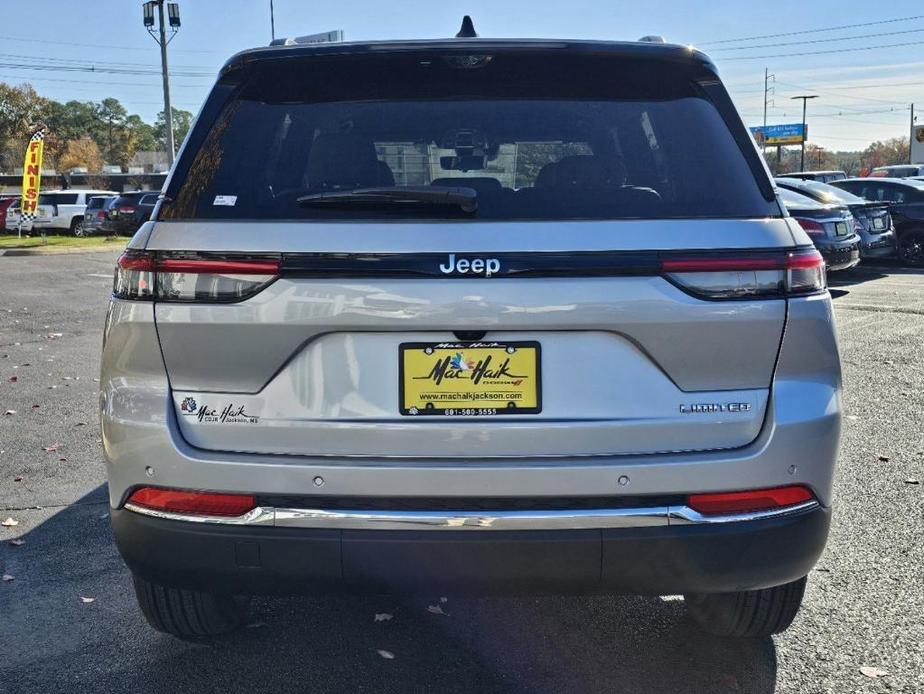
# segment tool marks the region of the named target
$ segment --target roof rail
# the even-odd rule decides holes
[[[339,29],[331,31],[318,33],[304,36],[274,39],[269,45],[272,46],[283,46],[306,45],[326,43],[340,42],[344,41],[344,31]]]

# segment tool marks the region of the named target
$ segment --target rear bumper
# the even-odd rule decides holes
[[[828,271],[837,271],[849,269],[856,266],[860,261],[861,257],[860,244],[857,242],[847,244],[840,243],[824,244],[818,244],[817,248],[823,257],[827,266]]]
[[[626,593],[651,594],[706,593],[756,589],[789,582],[807,574],[824,549],[830,518],[829,509],[816,505],[809,509],[774,518],[714,524],[687,524],[653,527],[507,531],[479,530],[358,530],[220,525],[166,520],[121,509],[112,511],[112,524],[118,549],[131,570],[149,580],[165,585],[247,594],[285,594],[347,590],[382,592],[531,593]]]

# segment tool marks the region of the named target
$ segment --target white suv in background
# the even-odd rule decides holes
[[[88,201],[93,197],[100,195],[107,196],[118,195],[115,191],[95,190],[61,190],[41,193],[39,197],[39,212],[33,225],[35,229],[46,231],[50,229],[59,230],[68,230],[76,236],[84,236],[84,216]]]

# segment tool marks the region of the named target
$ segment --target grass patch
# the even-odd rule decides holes
[[[7,249],[53,247],[57,248],[76,247],[105,247],[120,248],[126,245],[131,237],[107,237],[103,235],[97,235],[81,238],[70,235],[47,235],[47,244],[45,244],[41,235],[28,237],[24,235],[20,240],[15,233],[0,234],[0,249]]]

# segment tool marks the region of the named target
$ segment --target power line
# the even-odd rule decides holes
[[[757,60],[776,58],[784,58],[814,55],[820,55],[860,51],[866,51],[885,48],[891,48],[923,45],[924,41],[917,41],[915,42],[906,42],[890,44],[882,44],[874,46],[864,46],[845,49],[836,49],[820,51],[813,51],[779,54],[755,56],[740,56],[723,59],[726,61]]]
[[[31,37],[27,39],[7,36],[0,36],[0,39],[33,44],[39,43],[44,44],[50,44],[58,46],[62,45],[97,49],[101,48],[99,44],[93,44],[36,39]],[[210,50],[184,49],[172,49],[176,52],[206,54],[216,54],[227,55],[226,51]],[[136,46],[117,46],[106,44],[105,49],[146,51],[149,49]]]
[[[101,84],[100,81],[43,77],[37,77],[18,75],[0,75],[0,79],[17,80],[21,82],[57,82],[71,84],[86,84],[100,86],[116,85],[137,88],[150,89],[152,85],[125,81],[113,81],[107,78],[105,84]],[[188,83],[177,83],[171,82],[172,87],[203,89],[207,89],[211,86],[212,82],[206,82],[198,84]],[[99,77],[106,78],[106,75],[100,74]]]
[[[884,32],[851,36],[822,39],[804,39],[794,42],[786,42],[722,48],[718,48],[710,53],[722,51],[742,51],[758,49],[779,47],[810,44],[827,43],[890,36],[901,35],[924,32],[924,28],[892,32]]]
[[[924,18],[924,15],[907,17],[869,22],[814,29],[765,35],[753,36],[730,39],[702,42],[696,45],[715,45],[740,42],[745,41],[766,39],[809,34],[846,29],[856,28],[910,21]]]

